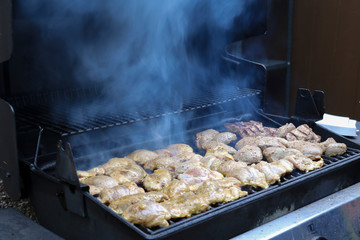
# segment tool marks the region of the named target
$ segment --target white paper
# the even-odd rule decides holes
[[[323,115],[323,119],[316,122],[319,125],[328,129],[329,130],[341,135],[348,136],[357,136],[356,121],[347,117],[338,116],[324,113],[326,114]]]

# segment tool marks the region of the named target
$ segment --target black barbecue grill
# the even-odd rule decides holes
[[[248,67],[250,63],[225,54],[221,61],[226,77],[235,77],[235,82],[220,90],[209,86],[179,101],[158,101],[140,110],[132,110],[132,105],[110,110],[103,95],[105,87],[100,84],[89,87],[62,88],[58,90],[30,91],[25,94],[16,88],[19,84],[19,79],[10,77],[13,69],[28,71],[29,66],[18,61],[8,62],[0,67],[5,68],[4,81],[4,88],[2,96],[6,101],[0,99],[0,115],[2,116],[0,128],[0,149],[3,154],[3,158],[0,164],[0,175],[10,196],[15,199],[28,194],[34,207],[40,224],[67,239],[227,239],[238,235],[356,183],[360,181],[360,176],[357,170],[360,166],[360,146],[315,124],[324,112],[322,91],[316,91],[313,95],[309,90],[299,89],[294,117],[288,117],[269,114],[263,111],[264,97],[263,85],[258,88],[247,87],[240,83],[238,71]],[[281,182],[272,185],[267,189],[242,188],[250,193],[246,197],[224,204],[215,204],[207,211],[189,218],[170,220],[168,227],[149,228],[129,223],[88,192],[88,186],[79,183],[75,170],[87,170],[104,163],[112,157],[123,157],[138,149],[157,150],[176,143],[187,143],[199,154],[205,153],[195,148],[195,134],[209,128],[225,131],[224,122],[259,120],[266,126],[277,127],[289,122],[299,125],[305,123],[324,139],[330,137],[347,145],[347,151],[343,156],[329,157],[324,156],[324,167],[307,173],[296,170],[282,177]],[[248,29],[238,36],[245,37],[265,33],[266,18],[254,23],[253,32]],[[155,137],[151,130],[165,124],[169,124],[168,134],[159,134]],[[15,2],[14,15],[24,18],[20,2]],[[266,10],[267,6],[260,1],[251,1],[257,2],[255,10]],[[21,36],[21,21],[19,21],[14,36]],[[37,76],[31,70],[28,76]],[[94,105],[98,111],[89,111]],[[263,68],[258,76],[263,76]],[[43,79],[51,76],[40,76]]]

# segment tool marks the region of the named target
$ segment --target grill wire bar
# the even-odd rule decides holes
[[[102,112],[93,113],[89,112],[77,113],[77,109],[86,109],[86,104],[84,104],[74,110],[67,108],[65,104],[56,104],[56,107],[50,107],[43,103],[56,102],[55,98],[68,97],[65,101],[71,100],[89,95],[86,91],[79,93],[77,97],[74,92],[68,93],[57,93],[23,97],[10,99],[10,101],[14,106],[16,114],[16,119],[25,122],[29,123],[35,126],[40,126],[46,130],[56,133],[63,137],[91,131],[129,124],[141,121],[193,111],[207,108],[259,95],[262,91],[237,87],[222,92],[220,95],[212,92],[209,92],[202,97],[192,97],[184,102],[181,106],[170,106],[165,113],[162,106],[152,106],[151,111],[133,112],[123,112],[119,113],[109,112],[102,113]]]

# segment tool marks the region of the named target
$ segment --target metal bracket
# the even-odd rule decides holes
[[[14,111],[11,105],[4,100],[0,99],[0,122],[1,120],[0,129],[0,151],[1,155],[0,162],[0,177],[3,181],[5,190],[10,197],[15,200],[20,199],[21,195],[21,182],[19,172],[19,167],[17,147],[16,130]]]
[[[295,112],[295,117],[300,119],[316,121],[322,119],[325,111],[324,102],[324,93],[323,91],[315,90],[313,96],[311,93],[309,89],[299,88],[297,94]]]
[[[61,139],[58,144],[58,151],[56,165],[56,175],[59,179],[63,181],[63,186],[62,193],[57,194],[63,197],[65,201],[66,209],[75,214],[85,217],[86,215],[85,210],[84,197],[82,191],[80,187],[80,183],[78,178],[71,148],[70,143],[67,142],[65,145],[65,149],[62,145]]]

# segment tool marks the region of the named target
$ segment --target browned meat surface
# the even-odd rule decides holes
[[[202,182],[209,180],[219,179],[223,178],[223,176],[220,172],[210,170],[204,167],[199,166],[195,166],[195,167],[190,168],[182,174],[178,175],[178,179],[188,184],[190,188],[190,190],[195,190],[199,187]]]
[[[260,139],[255,137],[245,137],[241,139],[236,143],[235,147],[238,151],[239,150],[243,147],[248,145],[251,146],[258,146],[259,142]]]
[[[294,141],[289,141],[288,143],[288,147],[291,148],[299,150],[303,155],[313,160],[320,159],[323,153],[323,150],[320,144],[319,143],[315,143],[303,141],[299,141],[298,140]]]
[[[139,193],[137,194],[127,195],[117,199],[114,201],[110,202],[109,207],[116,212],[121,215],[127,207],[128,208],[130,205],[143,201],[162,202],[166,200],[170,200],[168,196],[162,192],[156,191],[152,191],[154,192]]]
[[[104,188],[99,194],[99,195],[98,199],[102,202],[106,204],[107,204],[120,198],[127,195],[135,194],[139,193],[143,193],[145,192],[143,188],[139,187],[134,183],[133,182],[129,182],[129,183],[122,184],[111,188]]]
[[[284,158],[287,156],[301,153],[299,150],[290,148],[278,147],[271,147],[264,149],[263,154],[269,163],[270,162],[274,162]]]
[[[295,129],[294,129],[286,134],[286,139],[290,141],[294,141],[299,140],[313,142],[320,142],[321,138],[320,136],[315,134],[310,127],[306,124],[303,124],[301,125]]]
[[[265,128],[261,122],[254,121],[250,121],[248,122],[244,122],[226,123],[224,124],[226,129],[231,132],[233,132],[237,134],[242,137],[246,137],[265,136],[272,136],[276,133],[276,129],[274,128],[266,127]]]
[[[266,137],[259,137],[258,146],[263,150],[269,147],[287,147],[288,145],[288,141],[282,138],[276,137],[270,137],[264,136]]]
[[[216,134],[212,140],[215,141],[220,142],[226,144],[228,144],[236,140],[237,138],[236,134],[229,132],[222,132],[217,134]]]
[[[242,186],[268,188],[268,184],[267,182],[264,174],[256,169],[256,168],[250,166],[246,166],[248,167],[236,168],[231,170],[227,172],[226,177],[233,177],[239,180],[240,181]]]
[[[297,154],[295,155],[291,155],[284,158],[286,160],[290,162],[297,168],[302,171],[308,172],[322,167],[324,163],[323,159],[317,160],[319,161],[314,161],[307,157],[301,154]]]
[[[172,176],[170,172],[166,169],[158,169],[153,172],[153,173],[146,176],[143,182],[144,188],[148,191],[159,191],[161,190],[168,185],[169,185],[172,179]]]
[[[186,192],[182,194],[171,199],[172,200],[162,202],[161,205],[168,210],[171,215],[171,218],[175,218],[173,219],[179,218],[190,217],[195,214],[198,214],[205,211],[209,209],[209,204],[206,199],[203,198],[203,197],[192,192]]]
[[[260,162],[263,158],[262,152],[260,148],[256,146],[251,146],[247,145],[242,148],[235,153],[234,158],[237,161],[241,161],[247,163],[247,164],[256,163]]]
[[[347,148],[346,144],[342,143],[338,143],[332,138],[328,138],[327,140],[321,143],[320,144],[324,152],[324,155],[330,157],[344,154],[346,152]]]
[[[204,198],[209,204],[222,203],[233,201],[248,194],[246,191],[242,191],[240,187],[242,182],[234,178],[230,177],[227,177],[222,179],[216,180],[209,180],[202,183],[200,187],[196,190],[196,194]]]
[[[276,132],[275,136],[283,138],[285,138],[288,133],[295,129],[296,129],[295,125],[291,123],[286,123],[286,124],[278,128]]]
[[[127,157],[142,165],[146,164],[145,163],[158,157],[158,156],[159,155],[154,152],[147,150],[143,149],[139,149],[134,151],[129,155]]]
[[[165,227],[169,225],[167,220],[171,219],[171,215],[166,208],[165,208],[159,203],[144,200],[144,201],[137,202],[125,209],[122,215],[123,218],[132,223],[137,224],[150,228],[158,226]]]

